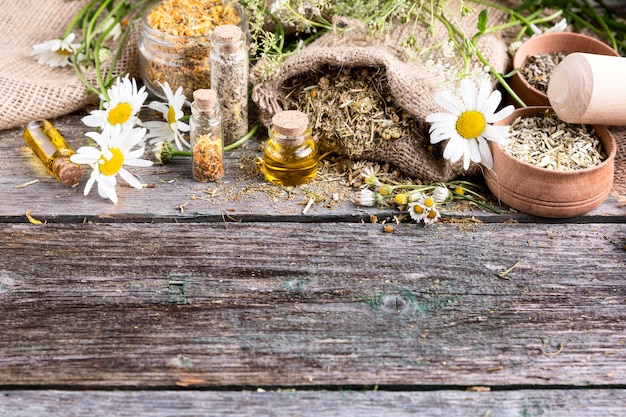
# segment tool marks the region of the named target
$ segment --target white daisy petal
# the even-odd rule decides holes
[[[447,122],[445,123],[452,122],[456,122],[458,116],[448,113],[434,113],[429,115],[425,118],[426,122]]]
[[[148,160],[141,159],[135,158],[137,159],[126,159],[124,165],[130,166],[141,167],[149,167],[153,165],[153,162]]]
[[[478,140],[480,156],[481,161],[484,166],[490,169],[494,168],[493,167],[493,160],[491,152],[487,141],[482,138]]]
[[[466,110],[464,103],[460,99],[450,92],[441,93],[435,94],[435,100],[446,110],[454,115],[458,116]]]
[[[115,204],[117,204],[118,199],[116,194],[115,187],[105,181],[99,180],[98,183],[98,191],[99,195],[103,198],[107,198],[113,202]]]
[[[127,183],[135,188],[139,189],[143,188],[142,184],[129,172],[123,168],[119,170],[119,174]]]
[[[474,139],[467,141],[469,150],[468,155],[470,160],[474,162],[480,163],[481,159],[480,158],[480,154],[478,140]]]
[[[494,123],[499,121],[511,115],[515,109],[513,105],[508,105],[493,115],[487,122],[490,123]]]
[[[473,82],[467,79],[461,81],[460,87],[465,105],[465,110],[477,110],[477,102],[476,104],[477,93],[476,88]]]
[[[498,90],[494,90],[492,91],[491,87],[491,83],[489,79],[483,79],[480,85],[478,90],[478,94],[476,100],[476,110],[483,112],[482,108],[484,105],[493,94],[496,93],[500,94]]]

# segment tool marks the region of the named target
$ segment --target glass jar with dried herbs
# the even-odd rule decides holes
[[[190,127],[190,140],[192,155],[192,173],[195,180],[202,182],[217,181],[223,176],[223,139],[221,125],[219,104],[216,92],[210,89],[198,89],[193,92],[193,101],[191,107],[192,114],[189,121]]]
[[[211,87],[217,92],[220,103],[225,145],[229,145],[241,139],[248,132],[248,104],[249,58],[245,35],[239,27],[234,25],[220,25],[213,32],[212,39],[212,47],[210,59],[211,67]]]
[[[236,25],[247,34],[247,22],[244,9],[237,3],[218,0],[164,0],[151,7],[142,17],[138,41],[140,72],[143,82],[151,93],[163,99],[166,98],[159,84],[167,82],[174,90],[181,86],[186,97],[191,97],[195,89],[210,88],[210,65],[211,35],[216,26],[227,24]]]
[[[312,131],[308,121],[308,117],[305,113],[295,110],[281,111],[274,115],[269,130],[269,137],[264,146],[264,153],[260,168],[268,181],[277,185],[292,186],[303,184],[312,180],[316,175],[319,160],[317,146],[312,137]]]

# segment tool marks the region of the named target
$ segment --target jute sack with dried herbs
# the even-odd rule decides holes
[[[72,66],[54,68],[40,64],[30,55],[35,45],[61,36],[72,18],[88,2],[84,0],[77,1],[55,0],[23,0],[18,2],[2,1],[0,17],[0,90],[2,94],[0,101],[0,130],[24,125],[33,119],[58,117],[80,109],[91,103],[97,103],[98,99],[97,94],[88,94],[85,86],[79,79]],[[132,77],[139,77],[137,40],[130,38],[116,66],[116,74],[129,73]]]
[[[463,170],[462,160],[452,164],[441,156],[442,151],[438,148],[429,147],[428,129],[424,121],[427,115],[442,110],[434,99],[435,93],[448,89],[456,90],[458,79],[443,84],[436,71],[421,58],[410,58],[403,43],[411,36],[421,48],[432,46],[448,39],[448,33],[442,24],[436,26],[434,32],[429,32],[422,24],[412,21],[392,26],[386,36],[372,36],[364,26],[357,22],[335,17],[333,21],[336,30],[327,32],[308,46],[286,59],[278,72],[268,78],[264,76],[265,70],[263,60],[250,71],[253,88],[252,99],[257,104],[261,120],[266,127],[276,112],[287,109],[307,110],[296,103],[295,98],[301,92],[293,90],[294,80],[327,71],[329,76],[324,78],[332,83],[335,77],[342,76],[336,71],[351,68],[370,68],[369,75],[382,75],[381,82],[385,83],[394,104],[413,118],[413,126],[400,137],[383,137],[374,133],[371,139],[355,144],[353,135],[343,133],[338,135],[332,132],[353,130],[359,126],[350,126],[351,118],[348,113],[345,118],[336,117],[337,128],[329,127],[317,138],[320,143],[320,149],[359,160],[367,160],[393,164],[405,175],[427,181],[449,181],[464,174],[473,175],[480,173],[480,166],[472,164],[467,172]],[[482,54],[496,71],[505,72],[509,63],[506,42],[497,36],[485,35],[478,40],[478,46]],[[477,32],[478,12],[465,17],[454,16],[469,37]],[[490,9],[488,24],[489,28],[509,20],[506,14]],[[314,130],[319,130],[319,124],[328,120],[327,115],[310,114]],[[334,100],[329,106],[335,108],[356,104]],[[459,10],[458,1],[451,0],[448,7],[453,11]],[[305,82],[299,81],[305,91],[315,87]],[[450,57],[446,63],[457,67],[461,64]],[[443,62],[447,59],[439,52],[432,57]],[[351,76],[358,76],[362,71],[351,71]]]

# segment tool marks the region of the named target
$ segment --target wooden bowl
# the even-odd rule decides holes
[[[555,53],[562,52],[567,55],[575,52],[581,52],[602,55],[620,56],[609,45],[592,37],[572,32],[553,32],[536,36],[524,42],[516,52],[513,58],[513,69],[521,69],[529,56],[540,54]],[[510,78],[510,85],[515,92],[527,106],[550,106],[547,94],[532,86],[522,75],[520,71],[516,71]]]
[[[499,200],[512,208],[527,214],[549,218],[568,218],[575,217],[590,211],[600,205],[608,196],[612,188],[614,175],[614,162],[617,146],[614,138],[605,126],[594,126],[595,132],[601,141],[607,158],[595,167],[571,171],[559,171],[542,168],[521,161],[511,156],[496,143],[489,142],[494,161],[493,170],[485,169],[484,175],[488,188]],[[510,116],[495,124],[502,125],[510,125],[519,117],[533,117],[552,108],[543,106],[516,109]]]

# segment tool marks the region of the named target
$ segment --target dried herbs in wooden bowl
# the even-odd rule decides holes
[[[575,217],[590,211],[600,205],[610,193],[613,184],[614,162],[617,146],[614,138],[605,127],[570,124],[561,121],[549,107],[534,106],[515,110],[512,115],[497,124],[511,125],[509,141],[504,147],[490,142],[494,164],[492,170],[487,169],[484,174],[487,185],[493,194],[504,203],[515,209],[528,214],[550,218],[564,218]]]
[[[513,89],[526,105],[535,106],[550,106],[547,94],[547,88],[551,73],[565,56],[574,52],[619,56],[608,44],[589,36],[572,32],[554,32],[540,35],[532,38],[523,43],[516,52],[513,59],[513,68],[518,71],[511,76],[510,84]]]

